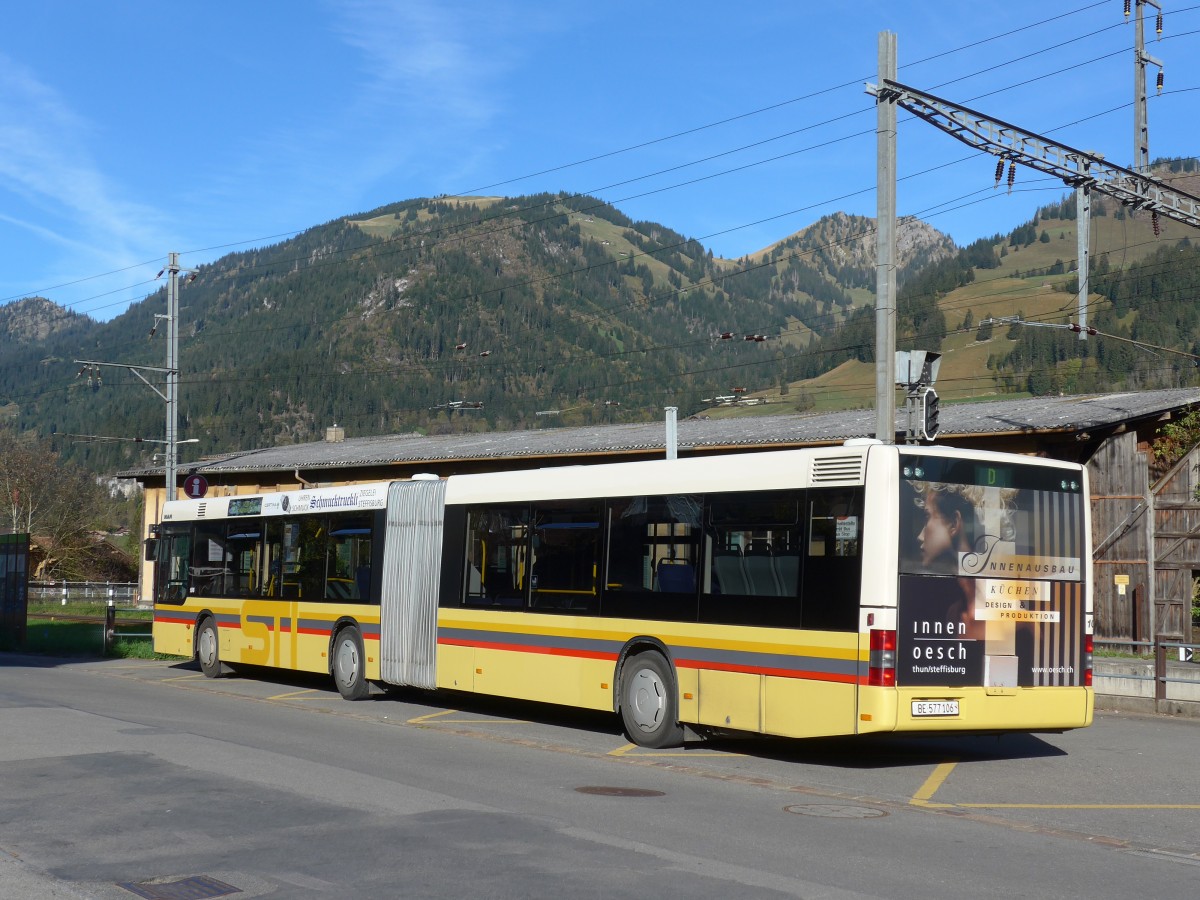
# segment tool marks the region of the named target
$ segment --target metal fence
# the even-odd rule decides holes
[[[1104,660],[1111,665],[1129,664],[1126,671],[1095,672],[1093,677],[1131,682],[1153,682],[1152,696],[1156,702],[1172,699],[1200,700],[1200,661],[1200,644],[1191,644],[1161,637],[1154,641],[1094,640],[1095,649],[1106,647],[1121,652],[1130,652],[1137,654],[1132,658],[1109,658]]]
[[[65,581],[53,582],[36,582],[30,581],[28,595],[30,602],[56,602],[63,606],[84,603],[98,603],[125,608],[138,608],[140,599],[138,584],[118,582]]]

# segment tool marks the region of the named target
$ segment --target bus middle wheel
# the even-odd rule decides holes
[[[366,678],[363,642],[359,628],[352,626],[344,627],[338,634],[333,649],[333,677],[340,694],[345,699],[354,701],[364,699],[369,695],[370,687]]]
[[[620,703],[620,711],[627,735],[632,742],[644,747],[657,749],[680,746],[684,738],[683,728],[678,721],[677,694],[674,678],[668,663],[659,653],[649,651],[629,657],[622,668]]]

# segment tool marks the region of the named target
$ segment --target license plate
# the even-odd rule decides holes
[[[913,717],[932,717],[959,716],[959,700],[913,700],[911,706],[911,712]]]

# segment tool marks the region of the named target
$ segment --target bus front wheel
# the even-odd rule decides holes
[[[215,623],[212,618],[206,618],[201,625],[197,634],[196,645],[197,658],[203,674],[209,678],[218,678],[222,673],[222,665],[219,658],[219,644],[218,635]]]
[[[361,634],[355,626],[348,626],[339,632],[335,643],[333,655],[333,674],[336,685],[342,697],[348,700],[364,700],[369,694],[370,689],[365,670],[365,659]]]
[[[655,749],[678,746],[683,743],[683,730],[678,721],[676,689],[669,664],[658,652],[644,652],[628,658],[622,669],[620,710],[626,732],[631,741],[641,746]]]

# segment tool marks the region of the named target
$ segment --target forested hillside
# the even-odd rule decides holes
[[[673,404],[689,415],[736,384],[780,384],[787,376],[792,356],[816,337],[835,332],[857,303],[867,301],[871,220],[834,217],[755,257],[727,261],[661,224],[634,221],[594,198],[542,195],[534,197],[414,200],[322,225],[274,246],[230,255],[198,269],[181,287],[179,438],[199,438],[198,452],[213,453],[314,439],[335,422],[353,436],[388,432],[503,429],[644,419]],[[77,358],[159,367],[165,362],[164,327],[148,337],[165,308],[165,288],[111,321],[99,324],[34,297],[0,309],[0,402],[17,428],[56,435],[58,450],[101,471],[149,463],[153,445],[77,437],[162,438],[164,404],[135,374],[120,368],[79,369]],[[954,252],[950,240],[917,222],[905,265]]]
[[[185,457],[317,439],[329,425],[341,424],[349,435],[523,428],[654,419],[670,404],[683,415],[765,413],[869,404],[874,396],[874,221],[838,213],[741,260],[724,260],[662,224],[635,221],[592,197],[540,195],[512,198],[441,198],[407,201],[319,226],[273,246],[232,254],[199,268],[181,287],[179,438],[198,440]],[[1041,207],[1022,227],[959,247],[921,221],[900,228],[898,347],[943,351],[939,393],[950,399],[1193,383],[1194,361],[1146,345],[1200,353],[1200,255],[1183,226],[1130,214],[1109,200],[1094,200],[1090,322],[1100,333],[1085,342],[1064,327],[1078,315],[1074,203],[1066,198]],[[99,472],[150,464],[156,445],[128,439],[163,437],[164,403],[125,368],[82,369],[79,358],[161,368],[165,363],[164,289],[101,324],[34,297],[0,308],[0,409],[17,429],[55,436],[55,449]],[[1173,159],[1157,171],[1195,193],[1196,161]],[[748,397],[770,403],[739,410]],[[101,442],[79,434],[126,439]]]
[[[943,357],[937,388],[943,399],[962,400],[1014,394],[1031,396],[1189,385],[1197,383],[1197,360],[1187,354],[1200,355],[1200,319],[1195,302],[1200,280],[1200,249],[1193,245],[1195,229],[1143,211],[1134,213],[1107,197],[1093,196],[1087,324],[1099,332],[1085,340],[1067,327],[1079,319],[1075,200],[1068,195],[1037,210],[1029,221],[1008,233],[980,239],[949,257],[929,263],[901,281],[898,303],[897,347],[942,351]],[[784,411],[870,405],[874,398],[875,313],[867,307],[853,310],[842,327],[817,339],[789,365],[787,383],[781,390],[765,386],[744,396],[770,405],[746,406],[741,402],[712,411],[713,415],[758,415]],[[1157,160],[1155,175],[1194,195],[1200,192],[1200,166],[1195,159]]]

